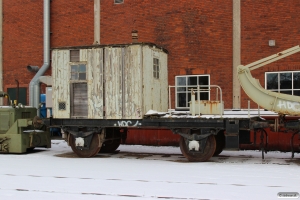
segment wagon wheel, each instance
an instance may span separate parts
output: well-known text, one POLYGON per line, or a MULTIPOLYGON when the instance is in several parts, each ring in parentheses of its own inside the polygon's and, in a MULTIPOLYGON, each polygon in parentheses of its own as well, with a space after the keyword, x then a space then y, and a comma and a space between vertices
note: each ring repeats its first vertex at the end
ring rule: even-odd
POLYGON ((186 144, 186 140, 188 140, 181 136, 180 139, 180 148, 183 155, 191 162, 203 162, 209 160, 213 155, 215 151, 216 147, 216 143, 214 135, 210 135, 207 139, 206 145, 205 145, 203 153, 201 153, 201 150, 196 152, 190 151, 189 150, 186 144))
POLYGON ((75 154, 80 157, 86 158, 95 156, 99 151, 100 149, 99 145, 99 141, 98 134, 94 133, 92 137, 91 143, 89 149, 78 149, 75 144, 75 137, 71 134, 70 133, 70 138, 69 142, 72 149, 75 154))
POLYGON ((121 140, 119 139, 114 139, 116 140, 111 140, 104 142, 100 150, 100 153, 112 153, 120 146, 121 140))
POLYGON ((225 138, 224 131, 219 131, 217 135, 215 135, 216 145, 216 149, 213 155, 213 156, 217 156, 222 152, 225 147, 225 138))

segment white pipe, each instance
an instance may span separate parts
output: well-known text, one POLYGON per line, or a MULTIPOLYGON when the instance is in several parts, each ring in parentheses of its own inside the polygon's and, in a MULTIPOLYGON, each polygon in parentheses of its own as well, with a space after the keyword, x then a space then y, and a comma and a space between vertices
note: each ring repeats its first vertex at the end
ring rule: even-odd
MULTIPOLYGON (((44 27, 44 61, 43 65, 39 71, 36 74, 31 81, 29 87, 29 105, 38 108, 38 106, 40 98, 40 84, 39 77, 43 75, 46 71, 48 68, 50 64, 50 0, 44 0, 44 23, 43 21, 44 27)), ((39 112, 37 114, 39 117, 39 112)))
POLYGON ((94 0, 94 44, 100 44, 100 0, 94 0))
POLYGON ((191 92, 191 96, 192 110, 192 116, 195 116, 195 94, 192 88, 191 92))
POLYGON ((250 118, 250 100, 248 100, 248 118, 250 118))
POLYGON ((236 109, 240 109, 241 107, 241 88, 239 83, 237 71, 237 67, 241 64, 241 0, 232 0, 233 8, 233 59, 232 78, 233 83, 232 88, 233 86, 233 96, 232 94, 233 108, 236 109))
POLYGON ((201 86, 197 85, 197 97, 199 105, 199 109, 198 110, 199 112, 198 113, 200 118, 201 111, 200 108, 201 110, 200 106, 201 108, 200 94, 200 87, 201 86))

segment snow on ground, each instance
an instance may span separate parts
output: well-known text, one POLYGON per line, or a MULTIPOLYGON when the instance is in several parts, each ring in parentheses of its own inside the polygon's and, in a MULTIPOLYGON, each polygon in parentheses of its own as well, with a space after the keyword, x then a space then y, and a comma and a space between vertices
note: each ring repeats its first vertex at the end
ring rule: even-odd
POLYGON ((0 199, 31 199, 55 200, 80 199, 159 199, 260 199, 277 199, 278 192, 300 192, 300 155, 296 153, 294 159, 290 159, 291 153, 269 152, 265 156, 265 160, 261 160, 261 151, 223 151, 219 157, 211 158, 209 162, 199 163, 190 163, 182 156, 178 147, 154 147, 135 145, 123 145, 119 147, 120 152, 112 154, 99 154, 93 158, 79 158, 74 155, 64 140, 52 140, 52 149, 37 149, 33 153, 23 154, 0 154, 0 199))

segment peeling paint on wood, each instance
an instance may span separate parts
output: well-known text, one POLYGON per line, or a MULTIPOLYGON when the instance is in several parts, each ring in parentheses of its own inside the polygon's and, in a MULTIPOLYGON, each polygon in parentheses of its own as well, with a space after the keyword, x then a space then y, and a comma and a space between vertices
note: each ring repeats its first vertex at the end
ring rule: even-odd
POLYGON ((53 107, 52 109, 54 118, 69 118, 70 116, 70 93, 69 82, 70 78, 69 67, 69 50, 57 50, 52 52, 52 71, 53 83, 52 87, 53 93, 52 92, 53 107), (59 110, 59 103, 65 103, 65 110, 59 110))
MULTIPOLYGON (((151 46, 139 44, 115 47, 99 47, 84 49, 80 49, 80 62, 86 63, 86 81, 78 81, 87 83, 87 95, 88 109, 86 117, 90 119, 140 119, 148 110, 152 109, 162 111, 167 111, 168 105, 168 88, 167 59, 167 54, 161 50, 151 46), (153 57, 159 59, 159 77, 158 79, 153 76, 153 57)), ((53 98, 53 108, 54 118, 69 118, 71 113, 70 108, 70 91, 71 85, 74 81, 70 82, 70 73, 69 50, 54 49, 52 54, 53 98), (66 102, 66 110, 61 110, 58 109, 58 102, 66 102)))

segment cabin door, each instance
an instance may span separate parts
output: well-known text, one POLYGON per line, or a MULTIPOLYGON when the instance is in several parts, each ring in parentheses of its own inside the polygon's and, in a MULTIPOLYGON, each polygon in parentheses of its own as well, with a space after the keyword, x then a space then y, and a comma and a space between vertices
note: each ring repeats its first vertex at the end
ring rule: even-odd
POLYGON ((87 87, 87 83, 72 83, 71 92, 72 96, 71 103, 71 117, 74 118, 87 118, 88 114, 88 102, 87 87))

